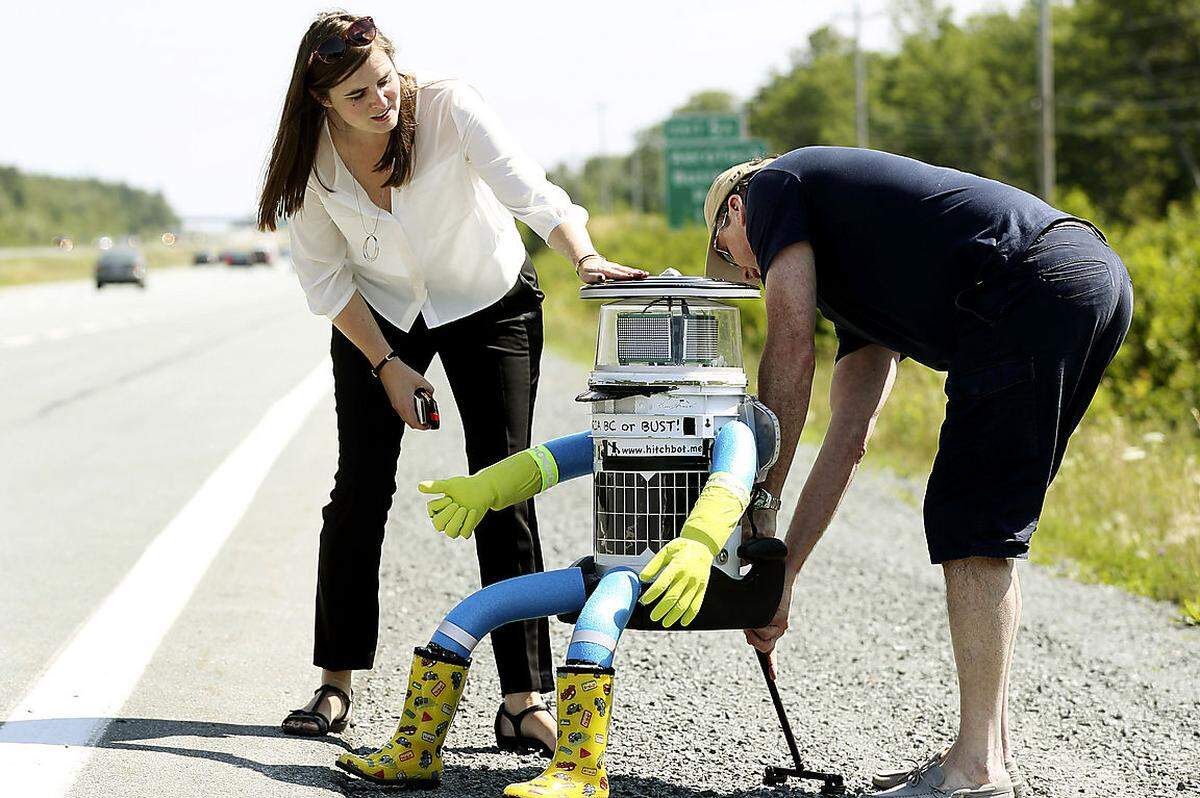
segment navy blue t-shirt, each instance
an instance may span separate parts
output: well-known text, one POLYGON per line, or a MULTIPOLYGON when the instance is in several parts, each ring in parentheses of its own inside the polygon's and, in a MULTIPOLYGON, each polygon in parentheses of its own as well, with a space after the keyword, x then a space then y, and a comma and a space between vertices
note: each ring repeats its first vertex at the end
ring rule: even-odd
POLYGON ((747 236, 766 281, 773 258, 788 245, 807 240, 815 252, 818 310, 835 325, 839 340, 838 358, 873 341, 936 369, 947 370, 955 348, 954 315, 956 295, 988 273, 1019 258, 1032 241, 1055 221, 1071 217, 1026 192, 993 180, 883 152, 845 147, 803 147, 779 157, 752 178, 747 193, 747 236))

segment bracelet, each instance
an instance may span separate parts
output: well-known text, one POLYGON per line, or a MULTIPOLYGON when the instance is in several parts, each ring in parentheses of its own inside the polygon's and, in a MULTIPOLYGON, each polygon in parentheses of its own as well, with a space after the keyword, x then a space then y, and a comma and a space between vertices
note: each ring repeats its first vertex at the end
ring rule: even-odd
POLYGON ((381 369, 391 360, 396 359, 400 356, 393 350, 391 350, 380 362, 371 368, 372 377, 379 378, 381 369))
POLYGON ((578 272, 583 263, 587 260, 591 258, 603 258, 600 254, 596 252, 592 252, 584 255, 575 263, 575 270, 578 272))

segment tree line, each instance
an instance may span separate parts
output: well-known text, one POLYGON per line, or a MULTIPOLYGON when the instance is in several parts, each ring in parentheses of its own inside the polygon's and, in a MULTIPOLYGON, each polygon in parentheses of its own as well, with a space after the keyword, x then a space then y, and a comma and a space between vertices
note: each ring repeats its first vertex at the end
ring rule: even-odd
POLYGON ((68 236, 77 241, 89 241, 101 235, 122 236, 129 234, 159 232, 178 229, 180 220, 161 192, 150 192, 119 183, 90 179, 65 178, 23 173, 14 167, 0 166, 0 246, 50 245, 57 236, 68 236))
MULTIPOLYGON (((1125 222, 1162 217, 1172 204, 1192 197, 1200 187, 1200 0, 1080 0, 1052 7, 1057 175, 1060 196, 1072 196, 1098 211, 1105 221, 1125 222)), ((865 52, 868 146, 995 178, 1031 191, 1037 190, 1040 101, 1038 87, 1038 3, 1034 0, 1016 11, 979 14, 959 24, 934 0, 896 0, 889 13, 899 42, 892 52, 865 52)), ((855 40, 829 25, 813 32, 791 56, 789 67, 771 74, 743 106, 723 92, 701 92, 675 111, 744 111, 752 134, 766 139, 774 152, 810 145, 856 145, 855 40)), ((662 211, 661 125, 639 132, 629 155, 591 158, 578 169, 558 168, 553 175, 585 205, 598 202, 602 181, 616 206, 658 212, 662 211)))

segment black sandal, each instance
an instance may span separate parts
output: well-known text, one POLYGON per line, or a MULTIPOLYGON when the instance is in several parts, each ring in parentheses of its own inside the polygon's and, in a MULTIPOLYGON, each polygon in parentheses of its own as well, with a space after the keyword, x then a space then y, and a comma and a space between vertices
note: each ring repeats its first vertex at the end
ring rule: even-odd
POLYGON ((550 712, 549 708, 544 705, 536 705, 528 707, 516 714, 510 713, 502 702, 495 719, 494 727, 497 745, 503 751, 511 751, 520 753, 535 752, 547 758, 553 757, 554 750, 536 737, 521 734, 520 729, 522 720, 528 715, 534 712, 541 711, 550 712), (510 723, 514 731, 514 735, 501 735, 501 718, 506 718, 510 723))
POLYGON ((332 695, 342 699, 344 706, 342 713, 335 719, 328 718, 320 712, 303 708, 293 710, 281 724, 282 731, 287 734, 299 736, 323 736, 330 732, 339 733, 344 730, 351 720, 352 712, 352 689, 350 695, 337 686, 330 684, 323 684, 314 693, 315 699, 311 703, 316 707, 326 698, 332 695), (305 721, 315 723, 317 727, 316 731, 310 731, 308 726, 300 723, 305 721))

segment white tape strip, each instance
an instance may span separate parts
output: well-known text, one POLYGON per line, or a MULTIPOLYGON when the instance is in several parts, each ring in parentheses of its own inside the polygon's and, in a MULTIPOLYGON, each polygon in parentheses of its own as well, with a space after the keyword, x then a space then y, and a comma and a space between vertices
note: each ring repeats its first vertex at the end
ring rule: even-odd
POLYGON ((478 643, 478 639, 473 636, 465 630, 445 619, 439 626, 437 631, 442 634, 460 644, 470 653, 478 643))
POLYGON ((576 643, 591 643, 602 646, 611 652, 615 652, 619 641, 615 638, 597 630, 579 629, 577 628, 573 634, 571 641, 572 646, 576 643))

